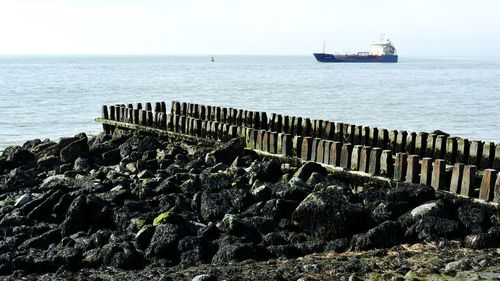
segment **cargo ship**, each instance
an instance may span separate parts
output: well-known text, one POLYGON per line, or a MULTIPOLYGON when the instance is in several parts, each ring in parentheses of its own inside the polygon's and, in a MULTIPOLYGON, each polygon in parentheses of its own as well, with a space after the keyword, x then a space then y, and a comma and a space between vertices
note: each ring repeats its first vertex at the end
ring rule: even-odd
POLYGON ((372 44, 372 48, 370 52, 359 52, 355 54, 346 54, 342 55, 336 54, 331 54, 325 53, 325 47, 323 47, 323 53, 313 53, 318 62, 333 63, 351 62, 358 63, 380 62, 383 63, 394 63, 398 61, 398 56, 396 50, 391 41, 388 38, 387 40, 372 44))

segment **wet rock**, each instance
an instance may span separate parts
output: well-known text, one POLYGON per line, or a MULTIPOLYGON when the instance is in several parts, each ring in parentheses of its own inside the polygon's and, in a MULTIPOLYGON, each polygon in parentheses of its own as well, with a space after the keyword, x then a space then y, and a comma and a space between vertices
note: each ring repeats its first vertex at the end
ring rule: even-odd
POLYGON ((438 240, 440 238, 450 239, 454 239, 458 237, 460 233, 460 226, 457 221, 433 216, 428 216, 419 219, 412 225, 407 229, 405 234, 406 238, 412 241, 420 241, 425 242, 438 240))
POLYGON ((146 225, 139 230, 135 236, 136 244, 137 244, 137 248, 143 250, 147 248, 155 231, 155 226, 151 225, 146 225))
POLYGON ((143 153, 147 151, 155 150, 161 147, 161 145, 156 138, 155 138, 151 136, 145 136, 144 138, 140 140, 137 146, 136 150, 141 153, 143 153))
POLYGON ((61 226, 63 236, 67 236, 78 231, 84 231, 89 229, 93 225, 97 225, 110 226, 108 218, 103 210, 106 203, 102 200, 95 196, 81 195, 74 199, 69 208, 65 219, 61 226))
POLYGON ((143 267, 143 256, 135 248, 131 243, 123 242, 125 243, 111 243, 106 245, 101 249, 100 254, 102 261, 103 265, 109 265, 118 268, 128 270, 134 269, 138 269, 143 267))
POLYGON ((327 170, 319 164, 315 162, 307 162, 298 170, 294 175, 294 177, 297 177, 303 180, 303 181, 307 181, 313 172, 320 174, 318 175, 325 175, 327 174, 327 170))
POLYGON ((155 230, 150 243, 146 252, 146 255, 150 257, 158 257, 168 259, 172 261, 177 261, 179 258, 179 254, 177 250, 177 244, 180 239, 184 234, 182 227, 177 225, 171 224, 161 224, 156 226, 155 230))
POLYGON ((202 275, 198 275, 193 278, 192 281, 216 281, 217 279, 214 275, 208 274, 200 274, 202 275))
POLYGON ((357 250, 364 250, 378 248, 386 248, 402 243, 404 236, 403 230, 397 221, 387 221, 371 229, 367 232, 363 234, 358 234, 354 235, 351 241, 351 248, 357 250))
POLYGON ((214 192, 224 189, 227 189, 231 187, 231 183, 230 179, 228 175, 224 173, 216 173, 212 174, 209 174, 206 178, 202 180, 202 187, 207 190, 214 192))
POLYGON ((460 222, 465 228, 465 232, 468 234, 478 234, 482 232, 486 229, 487 222, 487 218, 484 210, 480 208, 469 205, 458 207, 457 212, 457 217, 460 222))
POLYGON ((56 244, 60 241, 61 237, 61 231, 58 229, 54 229, 46 232, 38 236, 29 239, 23 242, 20 246, 21 249, 34 248, 42 249, 46 249, 52 244, 56 244))
POLYGON ((264 260, 270 257, 270 255, 266 248, 252 243, 243 243, 230 237, 225 237, 219 241, 219 249, 212 259, 212 263, 219 264, 225 264, 231 262, 239 262, 250 259, 255 260, 264 260))
POLYGON ((267 185, 264 184, 251 189, 251 194, 255 200, 256 201, 266 201, 270 199, 272 194, 272 192, 271 188, 267 185))
POLYGON ((271 199, 266 202, 262 207, 260 214, 263 216, 271 218, 278 220, 284 218, 290 218, 292 214, 299 204, 299 202, 294 200, 271 199))
POLYGON ((16 200, 14 204, 15 207, 21 207, 29 202, 33 199, 31 195, 29 194, 25 194, 16 199, 16 200))
POLYGON ((169 211, 159 214, 153 221, 153 225, 157 225, 167 223, 180 224, 184 223, 184 219, 173 211, 169 211))
POLYGON ((471 248, 475 249, 492 248, 496 248, 500 247, 500 227, 493 227, 488 230, 488 232, 486 233, 472 234, 465 237, 464 242, 465 240, 465 246, 471 248))
POLYGON ((229 198, 222 194, 216 193, 203 192, 200 199, 200 213, 202 217, 205 222, 214 221, 221 219, 222 217, 232 209, 232 205, 229 198))
POLYGON ((308 195, 299 205, 294 211, 292 218, 297 223, 303 228, 324 239, 331 240, 338 238, 345 237, 361 231, 369 225, 365 223, 361 224, 357 222, 368 222, 368 213, 362 206, 348 202, 345 197, 340 191, 333 189, 328 189, 324 191, 314 192, 308 195))
POLYGON ((260 241, 261 237, 256 228, 246 223, 240 219, 236 216, 231 214, 226 214, 222 220, 217 226, 220 230, 234 236, 243 238, 247 241, 260 241))
POLYGON ((3 151, 2 156, 2 158, 7 161, 8 165, 7 163, 8 168, 16 168, 24 165, 28 165, 33 164, 36 160, 36 158, 34 154, 27 150, 21 147, 17 146, 10 146, 12 147, 8 147, 3 151))
POLYGON ((120 150, 117 148, 108 151, 102 154, 102 158, 104 163, 108 165, 113 165, 119 163, 120 159, 121 161, 120 150))
POLYGON ((230 166, 232 162, 239 156, 243 156, 244 148, 245 146, 238 137, 227 142, 220 145, 220 146, 210 153, 210 157, 212 158, 215 163, 223 163, 230 166))
POLYGON ((79 157, 75 160, 73 168, 76 171, 89 172, 92 168, 92 164, 90 160, 87 158, 83 158, 79 157))
POLYGON ((52 210, 54 206, 60 199, 64 193, 59 190, 57 190, 54 192, 40 204, 34 208, 28 213, 27 217, 32 220, 50 220, 52 212, 52 210))
POLYGON ((441 200, 423 204, 417 207, 416 207, 410 212, 413 218, 420 217, 431 216, 446 217, 446 213, 444 209, 444 202, 441 200))
POLYGON ((59 157, 52 155, 47 155, 38 159, 37 164, 42 167, 50 168, 55 166, 61 164, 61 161, 59 157))
POLYGON ((251 166, 248 173, 249 179, 250 177, 250 182, 254 182, 255 180, 259 180, 265 182, 276 182, 281 179, 282 175, 281 166, 278 161, 274 160, 263 161, 263 162, 257 163, 251 166))
POLYGON ((330 241, 326 244, 325 249, 327 251, 333 251, 339 253, 344 252, 349 248, 350 244, 350 240, 346 238, 339 238, 332 241, 330 241))
MULTIPOLYGON (((88 152, 87 136, 83 133, 80 134, 75 137, 78 138, 67 145, 62 148, 61 147, 60 153, 59 155, 61 160, 66 163, 70 163, 72 162, 80 156, 88 152)), ((60 144, 63 143, 62 139, 60 143, 60 144)))

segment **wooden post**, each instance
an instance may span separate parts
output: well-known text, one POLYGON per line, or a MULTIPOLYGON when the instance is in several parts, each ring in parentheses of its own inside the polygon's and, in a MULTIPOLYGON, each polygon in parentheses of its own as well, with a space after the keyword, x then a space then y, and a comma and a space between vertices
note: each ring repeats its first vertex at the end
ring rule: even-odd
POLYGON ((279 152, 277 151, 278 145, 278 133, 276 132, 270 132, 269 147, 269 152, 273 154, 277 154, 279 152))
POLYGON ((335 141, 333 141, 330 147, 329 164, 335 166, 340 166, 342 149, 342 145, 341 142, 335 141))
POLYGON ((311 160, 312 150, 312 141, 313 143, 312 137, 303 137, 303 140, 301 148, 301 159, 307 161, 311 160))
POLYGON ((427 140, 428 134, 424 132, 421 132, 417 134, 417 135, 415 143, 415 149, 414 153, 421 156, 422 157, 427 156, 425 155, 427 144, 427 140))
POLYGON ((398 132, 397 130, 391 130, 389 134, 390 147, 387 149, 391 149, 392 153, 394 154, 398 152, 397 150, 397 146, 398 132))
POLYGON ((458 145, 456 137, 451 137, 447 139, 446 150, 445 158, 448 162, 449 163, 453 164, 456 162, 458 145))
POLYGON ((475 165, 465 165, 464 168, 461 187, 461 191, 460 194, 465 196, 472 197, 474 193, 475 183, 477 168, 475 165))
POLYGON ((389 145, 389 133, 387 129, 381 129, 383 130, 379 131, 379 137, 378 135, 379 140, 378 142, 380 144, 378 145, 381 150, 385 150, 388 149, 389 145))
POLYGON ((494 190, 494 197, 493 201, 496 203, 500 203, 500 173, 498 173, 496 179, 494 190))
POLYGON ((399 131, 397 135, 397 152, 405 152, 406 150, 407 135, 408 135, 406 131, 399 131))
POLYGON ((419 156, 417 155, 409 155, 407 160, 408 160, 407 164, 406 181, 408 183, 417 183, 420 181, 419 172, 420 171, 419 156))
POLYGON ((369 161, 369 167, 368 172, 372 175, 378 175, 380 172, 381 156, 382 150, 379 148, 376 147, 371 150, 369 161))
POLYGON ((365 125, 362 129, 362 137, 361 144, 364 145, 369 146, 370 144, 370 127, 366 126, 365 125))
POLYGON ((316 156, 315 161, 317 162, 324 163, 324 157, 325 145, 325 141, 321 139, 317 138, 318 142, 317 140, 316 156))
POLYGON ((500 143, 497 143, 496 146, 495 153, 495 157, 493 163, 493 168, 497 170, 500 170, 500 143))
POLYGON ((444 159, 435 159, 434 162, 432 175, 431 184, 432 187, 437 190, 442 190, 444 189, 445 181, 445 170, 446 164, 444 159))
POLYGON ((344 143, 346 144, 343 144, 341 153, 340 166, 345 169, 349 169, 351 165, 351 157, 353 148, 352 144, 348 143, 344 143))
POLYGON ((394 180, 399 181, 404 181, 405 179, 406 172, 407 166, 407 153, 398 152, 396 155, 394 171, 394 180))
POLYGON ((293 156, 293 151, 292 136, 289 134, 285 134, 283 135, 282 146, 282 154, 288 156, 293 156))
POLYGON ((495 182, 497 174, 497 171, 493 169, 485 169, 484 172, 481 183, 480 188, 479 199, 486 201, 493 201, 494 193, 495 182))
POLYGON ((334 140, 335 130, 335 123, 330 121, 326 121, 325 130, 325 139, 330 140, 334 140))
POLYGON ((370 144, 368 144, 372 147, 376 147, 380 144, 378 143, 379 137, 379 132, 378 128, 375 127, 370 129, 370 144))
POLYGON ((297 135, 293 137, 293 146, 294 156, 296 156, 298 158, 302 158, 302 151, 303 137, 297 135))
POLYGON ((317 138, 313 138, 311 148, 311 155, 310 160, 318 162, 318 155, 319 157, 318 151, 319 147, 319 143, 321 139, 317 138))
POLYGON ((425 154, 427 157, 434 158, 434 152, 435 148, 436 140, 437 135, 432 133, 428 135, 427 142, 427 148, 425 154))
POLYGON ((450 186, 450 191, 451 193, 460 194, 461 190, 461 186, 464 168, 464 164, 460 163, 455 163, 452 170, 452 174, 450 186))
POLYGON ((262 149, 261 150, 266 152, 270 152, 270 132, 264 130, 263 135, 262 149))
POLYGON ((364 146, 361 151, 359 164, 358 165, 358 170, 365 173, 368 173, 369 171, 370 158, 371 150, 372 148, 369 146, 364 146))
POLYGON ((410 132, 407 137, 407 141, 406 150, 409 154, 414 154, 415 152, 416 140, 417 136, 415 132, 410 132))
POLYGON ((480 167, 480 160, 482 153, 483 146, 483 142, 479 141, 471 141, 470 146, 469 155, 469 159, 468 163, 472 165, 476 165, 479 169, 480 167))
POLYGON ((429 186, 431 185, 432 175, 432 158, 428 157, 424 157, 421 162, 420 182, 421 184, 429 186))
POLYGON ((360 156, 361 156, 362 145, 355 145, 352 150, 351 159, 351 164, 350 169, 354 171, 357 171, 359 167, 360 156))
POLYGON ((444 135, 438 135, 436 139, 435 144, 434 154, 433 158, 438 159, 444 159, 446 151, 446 141, 447 137, 444 135))
POLYGON ((483 150, 481 159, 480 160, 480 167, 483 168, 493 168, 493 164, 495 155, 495 144, 492 142, 485 142, 483 146, 483 150))
POLYGON ((337 122, 335 125, 335 133, 334 140, 342 142, 343 140, 343 123, 337 122))
POLYGON ((388 149, 387 150, 383 150, 380 159, 380 174, 383 176, 387 177, 392 178, 394 174, 394 161, 392 155, 392 150, 388 149))
POLYGON ((456 160, 454 161, 461 163, 467 163, 468 161, 469 151, 470 145, 468 139, 457 138, 457 151, 456 160))
POLYGON ((330 162, 330 157, 333 141, 327 140, 325 140, 324 143, 323 159, 322 163, 327 164, 331 163, 330 162))
MULTIPOLYGON (((106 120, 109 120, 108 109, 107 105, 103 105, 102 108, 102 118, 106 120)), ((110 134, 111 132, 111 131, 108 125, 104 124, 103 125, 103 130, 106 134, 110 134)))

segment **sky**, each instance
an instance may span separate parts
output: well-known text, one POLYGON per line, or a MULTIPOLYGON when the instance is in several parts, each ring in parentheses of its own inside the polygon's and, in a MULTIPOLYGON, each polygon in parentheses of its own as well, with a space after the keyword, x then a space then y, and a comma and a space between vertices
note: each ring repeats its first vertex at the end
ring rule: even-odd
POLYGON ((478 0, 472 1, 454 0, 353 0, 348 1, 326 0, 247 0, 7 0, 0 0, 0 55, 51 54, 143 54, 147 55, 168 54, 178 55, 187 54, 305 55, 322 50, 325 39, 327 51, 334 52, 368 51, 371 43, 379 39, 381 32, 392 40, 400 55, 423 56, 497 56, 500 49, 500 0, 478 0))

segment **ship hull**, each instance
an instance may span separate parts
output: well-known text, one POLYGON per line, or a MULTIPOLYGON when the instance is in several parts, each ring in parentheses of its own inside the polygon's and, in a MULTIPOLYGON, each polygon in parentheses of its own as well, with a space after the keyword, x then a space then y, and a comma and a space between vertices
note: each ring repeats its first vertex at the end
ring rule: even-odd
POLYGON ((333 63, 390 63, 394 63, 398 61, 398 56, 396 55, 368 56, 346 55, 338 56, 332 54, 320 53, 313 53, 318 62, 333 63))

